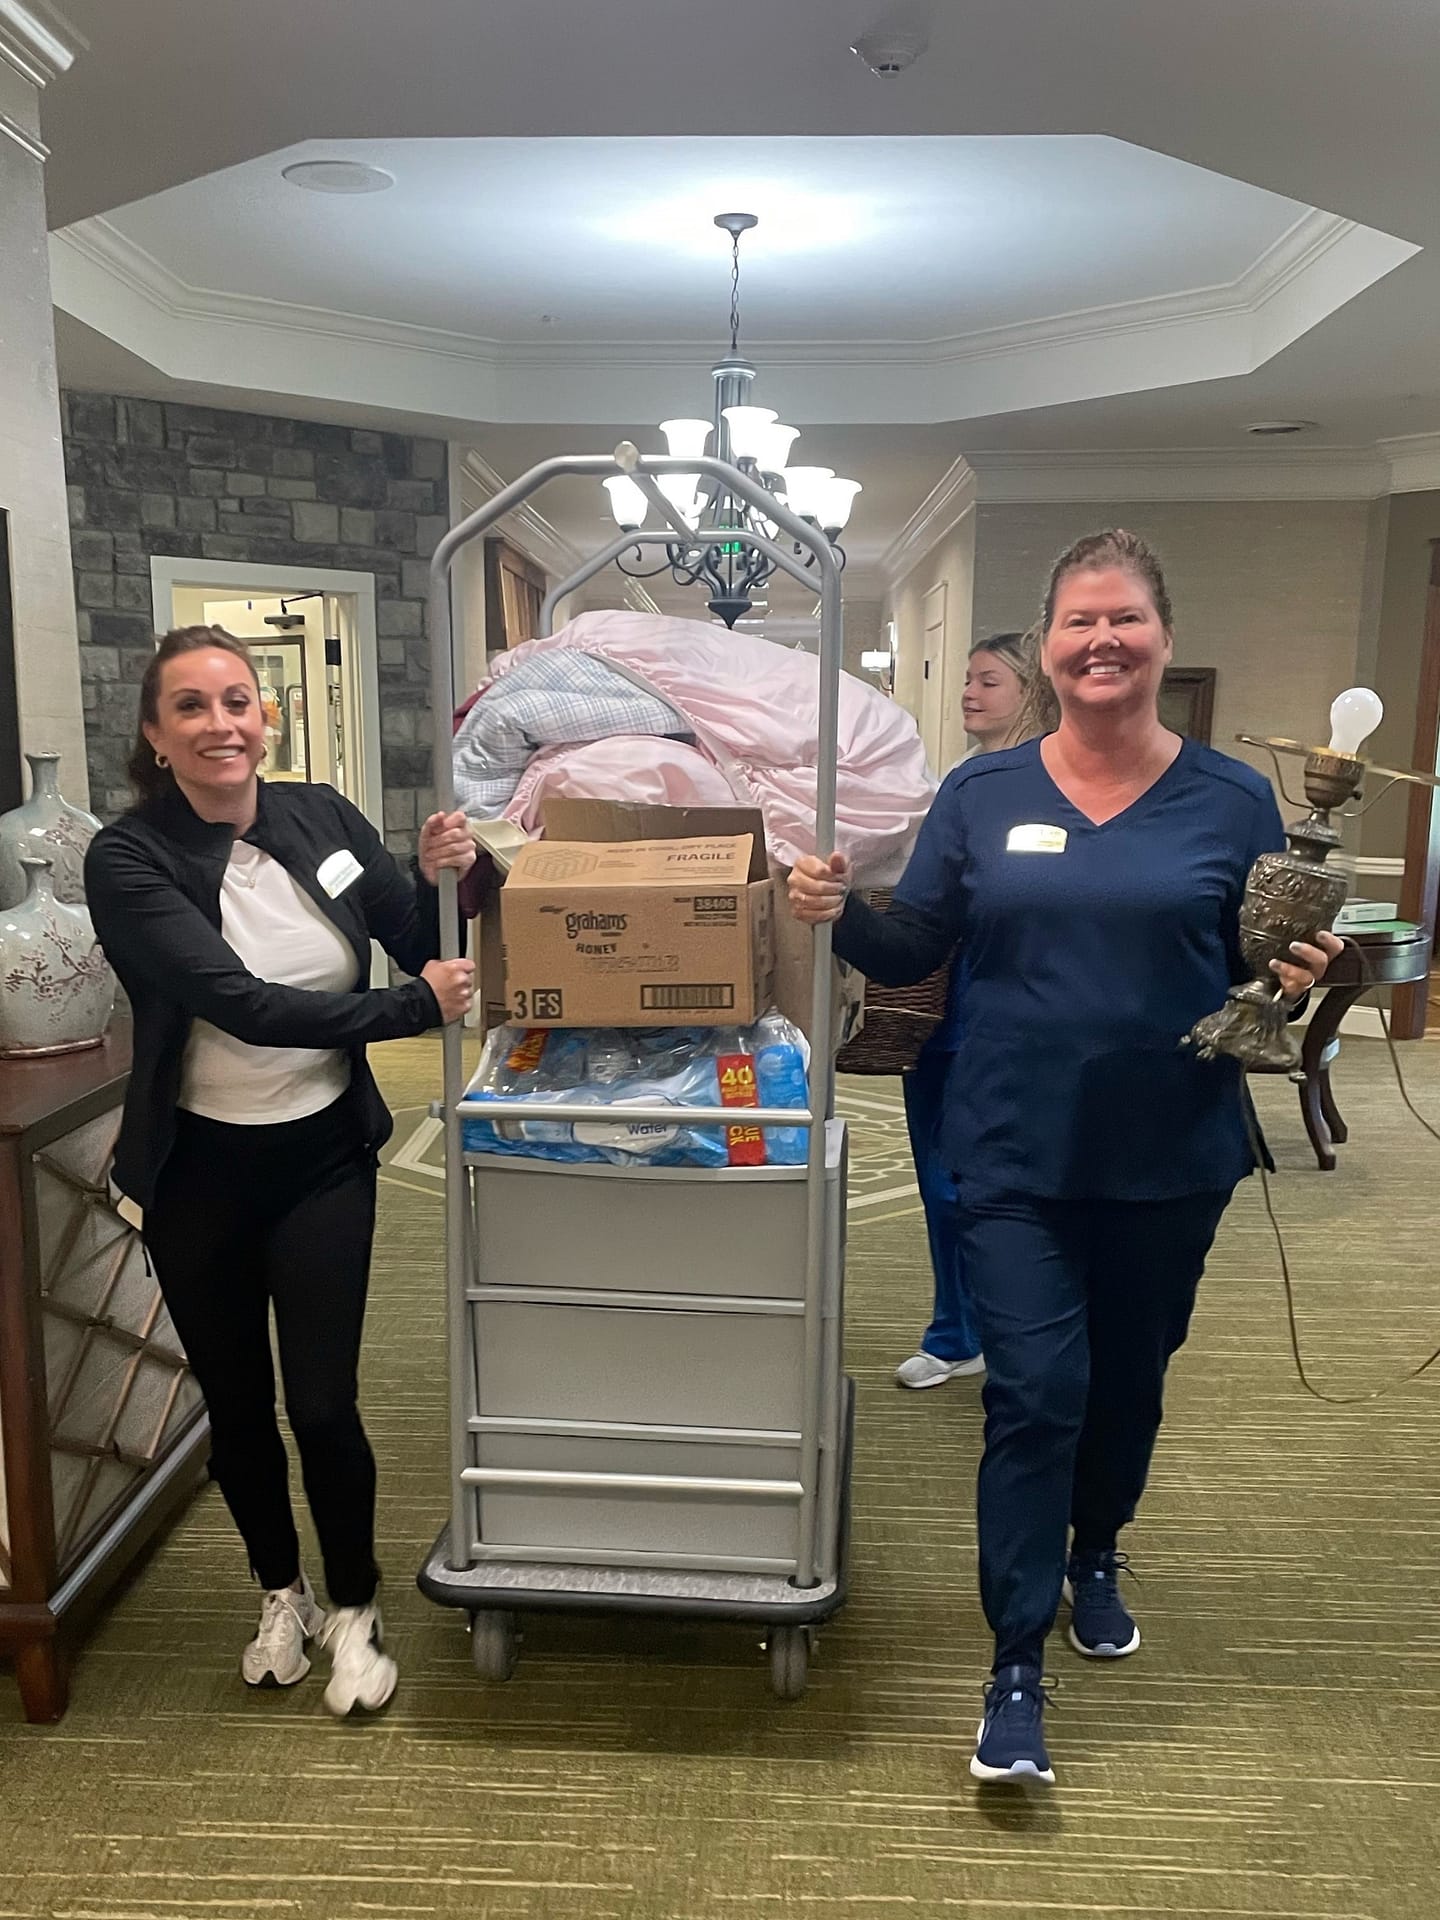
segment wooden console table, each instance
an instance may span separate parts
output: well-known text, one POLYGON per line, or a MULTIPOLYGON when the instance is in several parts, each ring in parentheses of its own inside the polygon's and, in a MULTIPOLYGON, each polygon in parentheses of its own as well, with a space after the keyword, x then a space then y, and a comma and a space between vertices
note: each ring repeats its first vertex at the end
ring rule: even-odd
POLYGON ((1397 921, 1346 931, 1344 937, 1355 942, 1364 955, 1349 946, 1331 964, 1303 1038, 1300 1102, 1306 1130, 1322 1170, 1331 1171, 1336 1167, 1335 1145, 1344 1145, 1349 1133, 1336 1104, 1330 1078, 1330 1066, 1338 1050, 1338 1032, 1344 1016, 1372 986, 1406 986, 1429 978, 1432 939, 1423 926, 1397 921))
POLYGON ((209 1437, 204 1408, 136 1234, 112 1209, 106 1180, 130 1063, 129 1024, 117 1020, 102 1047, 47 1060, 0 1062, 0 1653, 13 1655, 24 1711, 30 1721, 57 1721, 66 1709, 67 1679, 61 1623, 98 1597, 193 1489, 203 1472, 209 1437))

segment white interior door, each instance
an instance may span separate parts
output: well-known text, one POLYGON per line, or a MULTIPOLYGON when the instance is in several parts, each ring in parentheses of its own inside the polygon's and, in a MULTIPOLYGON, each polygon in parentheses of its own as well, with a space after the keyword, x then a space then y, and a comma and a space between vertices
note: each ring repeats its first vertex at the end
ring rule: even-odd
POLYGON ((179 626, 216 623, 250 642, 273 716, 265 775, 270 780, 303 780, 333 784, 383 832, 384 816, 374 577, 341 570, 250 566, 246 564, 156 557, 150 564, 156 632, 179 626))
POLYGON ((922 606, 923 628, 923 675, 920 724, 921 735, 932 770, 942 773, 941 757, 944 716, 944 693, 947 583, 941 581, 926 594, 922 606))

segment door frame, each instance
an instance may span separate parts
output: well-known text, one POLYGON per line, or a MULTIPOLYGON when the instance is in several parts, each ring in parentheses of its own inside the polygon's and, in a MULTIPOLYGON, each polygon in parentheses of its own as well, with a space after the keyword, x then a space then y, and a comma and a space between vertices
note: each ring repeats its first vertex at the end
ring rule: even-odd
MULTIPOLYGON (((1401 917, 1426 926, 1434 942, 1440 898, 1440 794, 1433 788, 1415 785, 1410 790, 1400 902, 1401 917)), ((1432 539, 1411 764, 1418 771, 1440 774, 1440 541, 1432 539)), ((1395 1039, 1423 1039, 1427 1025, 1429 980, 1393 990, 1390 1028, 1395 1039)))
POLYGON ((925 592, 921 601, 921 678, 919 722, 927 757, 936 776, 943 776, 946 732, 946 675, 948 644, 948 580, 941 578, 925 592), (930 635, 939 632, 939 643, 934 658, 934 679, 932 692, 930 635), (931 608, 938 598, 938 619, 932 617, 931 608), (933 739, 927 736, 927 727, 933 723, 933 739))
POLYGON ((355 634, 357 649, 360 793, 356 804, 381 834, 385 831, 375 576, 370 573, 321 567, 301 567, 163 556, 151 558, 152 614, 156 634, 165 634, 173 624, 173 591, 175 587, 213 589, 233 597, 238 594, 289 596, 308 591, 351 596, 356 607, 355 634))

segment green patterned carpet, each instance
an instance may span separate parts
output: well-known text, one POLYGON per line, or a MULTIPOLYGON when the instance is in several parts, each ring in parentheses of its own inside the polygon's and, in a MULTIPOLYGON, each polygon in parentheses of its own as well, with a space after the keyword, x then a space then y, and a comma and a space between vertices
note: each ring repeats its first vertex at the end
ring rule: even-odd
MULTIPOLYGON (((241 1555, 214 1491, 207 1490, 98 1625, 79 1661, 72 1710, 59 1729, 25 1728, 11 1681, 0 1674, 0 1920, 362 1920, 435 1915, 613 1920, 701 1920, 770 1915, 1185 1916, 1187 1920, 1435 1920, 1440 1769, 1440 1370, 1371 1408, 1325 1408, 1300 1391, 1289 1359, 1274 1251, 1254 1185, 1235 1203, 1211 1268, 1191 1345, 1178 1363, 1149 1503, 1132 1539, 1146 1649, 1119 1668, 1085 1666, 1056 1641, 1055 1792, 1042 1799, 976 1792, 966 1770, 987 1654, 973 1578, 972 1482, 980 1424, 975 1383, 907 1396, 889 1383, 924 1319, 928 1276, 894 1088, 851 1082, 843 1099, 856 1130, 848 1353, 859 1391, 852 1601, 824 1636, 809 1695, 793 1706, 772 1700, 754 1635, 743 1629, 540 1618, 530 1626, 517 1678, 502 1688, 475 1678, 460 1621, 421 1600, 412 1577, 446 1509, 440 1210, 423 1113, 438 1063, 433 1045, 416 1041, 381 1053, 401 1123, 387 1172, 366 1356, 365 1407, 381 1465, 381 1534, 390 1638, 402 1664, 402 1691, 383 1720, 337 1724, 324 1713, 316 1677, 288 1695, 246 1693, 235 1664, 252 1615, 241 1555)), ((1353 1043, 1336 1077, 1355 1140, 1330 1178, 1313 1170, 1288 1087, 1263 1088, 1311 1363, 1323 1385, 1355 1393, 1380 1384, 1440 1341, 1435 1222, 1440 1150, 1401 1110, 1379 1046, 1353 1043)), ((1408 1049, 1418 1098, 1440 1115, 1440 1049, 1408 1049)))

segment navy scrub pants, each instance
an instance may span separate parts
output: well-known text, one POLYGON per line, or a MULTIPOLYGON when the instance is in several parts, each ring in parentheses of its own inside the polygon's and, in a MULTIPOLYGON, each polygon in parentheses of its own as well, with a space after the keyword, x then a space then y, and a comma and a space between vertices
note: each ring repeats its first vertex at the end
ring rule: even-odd
POLYGON ((943 1103, 952 1054, 926 1050, 903 1078, 903 1095, 909 1135, 925 1217, 934 1279, 933 1317, 921 1341, 922 1350, 949 1364, 971 1360, 981 1352, 981 1342, 966 1286, 960 1238, 958 1189, 941 1146, 943 1103))
POLYGON ((962 1213, 962 1242, 967 1284, 986 1355, 985 1447, 978 1478, 980 1596, 996 1642, 996 1666, 1039 1666, 1061 1595, 1071 1526, 1077 1551, 1114 1549, 1120 1529, 1132 1519, 1143 1491, 1162 1414, 1163 1382, 1169 1359, 1184 1341, 1204 1263, 1230 1195, 1228 1191, 1159 1202, 1054 1201, 1026 1198, 962 1213))

